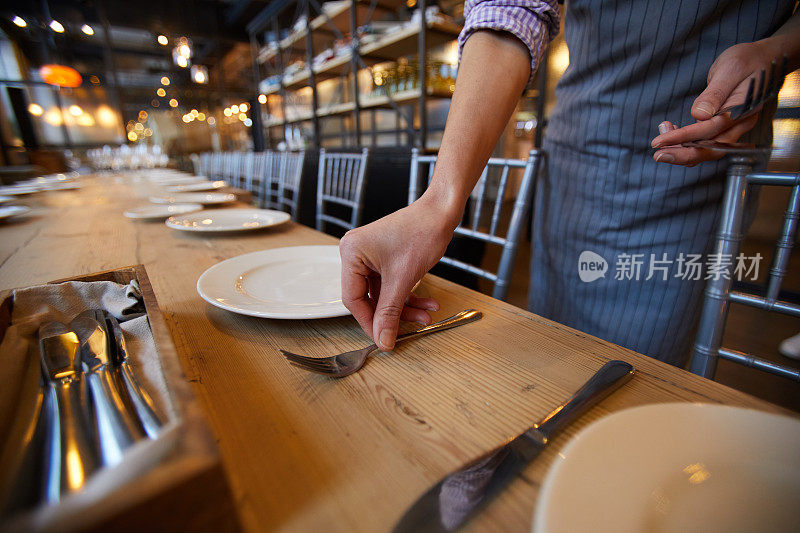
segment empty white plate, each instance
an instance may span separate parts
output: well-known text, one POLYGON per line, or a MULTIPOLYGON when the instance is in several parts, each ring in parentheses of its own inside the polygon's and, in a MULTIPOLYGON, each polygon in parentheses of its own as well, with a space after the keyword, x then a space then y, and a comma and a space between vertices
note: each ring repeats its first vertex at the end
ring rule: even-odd
POLYGON ((16 199, 10 196, 0 196, 0 204, 15 200, 16 199))
POLYGON ((543 483, 534 517, 534 532, 541 533, 585 531, 622 533, 647 531, 670 532, 796 531, 800 518, 800 422, 793 418, 746 409, 708 404, 673 403, 632 408, 606 417, 582 430, 558 454, 543 483))
POLYGON ((323 246, 302 246, 271 249, 238 256, 214 265, 202 274, 197 283, 197 290, 201 297, 211 304, 226 310, 250 316, 279 319, 309 319, 342 316, 350 314, 341 301, 340 261, 338 245, 323 246))
POLYGON ((30 211, 30 208, 25 206, 2 206, 0 209, 0 220, 7 219, 16 216, 22 215, 30 211))
POLYGON ((172 216, 200 211, 204 208, 202 204, 165 204, 149 205, 129 210, 124 212, 124 216, 131 219, 154 220, 162 220, 172 216))
POLYGON ((237 197, 233 194, 213 193, 174 193, 167 196, 156 196, 150 197, 150 202, 158 204, 183 203, 199 203, 205 205, 221 204, 234 201, 237 197))
POLYGON ((208 191, 222 188, 226 186, 226 182, 222 180, 215 181, 197 181, 199 182, 180 185, 175 185, 166 187, 166 190, 170 192, 191 192, 208 191))
POLYGON ((171 228, 185 231, 204 232, 223 232, 256 230, 285 223, 290 219, 289 213, 266 209, 242 208, 238 209, 211 210, 185 215, 173 216, 166 220, 166 225, 171 228))

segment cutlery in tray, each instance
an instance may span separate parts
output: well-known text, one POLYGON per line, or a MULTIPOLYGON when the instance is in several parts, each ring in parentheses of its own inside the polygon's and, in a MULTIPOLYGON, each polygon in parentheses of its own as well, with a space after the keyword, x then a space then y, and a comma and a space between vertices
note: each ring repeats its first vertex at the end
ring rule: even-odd
POLYGON ((103 529, 123 522, 132 529, 146 529, 177 520, 203 528, 218 522, 230 527, 235 511, 214 440, 193 398, 143 266, 135 266, 14 290, 13 295, 0 300, 0 425, 0 531, 54 530, 69 525, 70 530, 103 529), (212 497, 216 509, 198 525, 198 514, 190 502, 212 497))

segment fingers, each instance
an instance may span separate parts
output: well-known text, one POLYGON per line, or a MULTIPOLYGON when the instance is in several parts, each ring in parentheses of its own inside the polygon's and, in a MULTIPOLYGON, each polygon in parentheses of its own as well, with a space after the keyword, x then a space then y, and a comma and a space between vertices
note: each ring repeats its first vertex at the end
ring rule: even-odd
POLYGON ((720 134, 730 128, 733 123, 728 116, 719 115, 715 117, 688 125, 681 128, 673 129, 662 133, 653 139, 651 146, 655 148, 678 145, 700 139, 712 139, 720 134))
POLYGON ((743 68, 742 62, 735 59, 721 56, 710 71, 707 88, 695 99, 690 112, 694 118, 701 121, 708 120, 726 104, 731 96, 748 77, 750 72, 743 68))
POLYGON ((401 316, 401 320, 415 322, 425 325, 430 324, 432 320, 428 311, 439 311, 439 304, 434 298, 422 298, 417 296, 412 292, 406 300, 404 308, 401 316))
MULTIPOLYGON (((717 160, 724 156, 724 153, 717 150, 711 150, 676 146, 671 147, 666 147, 657 151, 653 157, 655 161, 665 163, 687 166, 694 166, 701 162, 717 160)), ((745 133, 754 127, 758 119, 758 115, 754 115, 738 123, 713 140, 724 142, 736 142, 745 133)))
POLYGON ((351 312, 367 335, 371 335, 373 327, 374 303, 370 301, 369 292, 368 275, 371 271, 345 246, 340 246, 340 253, 342 265, 341 277, 342 295, 342 301, 346 308, 351 312))
POLYGON ((404 304, 409 294, 413 284, 397 276, 393 277, 387 275, 382 279, 380 293, 374 315, 372 336, 379 348, 383 351, 391 350, 394 346, 401 317, 404 308, 404 304))
POLYGON ((433 298, 426 298, 418 296, 412 292, 406 300, 406 305, 417 308, 424 309, 430 311, 438 311, 440 307, 438 301, 433 298))

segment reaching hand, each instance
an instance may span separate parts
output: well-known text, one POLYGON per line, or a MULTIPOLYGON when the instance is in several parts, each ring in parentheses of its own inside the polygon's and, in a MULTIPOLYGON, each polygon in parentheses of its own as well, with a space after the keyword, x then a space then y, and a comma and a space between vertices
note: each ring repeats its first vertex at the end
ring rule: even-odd
POLYGON ((772 50, 768 39, 760 42, 738 44, 727 49, 716 59, 709 70, 707 87, 693 103, 691 114, 699 122, 676 129, 669 121, 659 125, 659 135, 652 140, 652 148, 660 148, 653 156, 656 161, 678 165, 693 166, 701 162, 719 159, 725 154, 716 151, 682 147, 681 143, 702 139, 709 139, 725 142, 736 142, 745 133, 754 127, 758 119, 757 114, 737 122, 731 121, 729 113, 713 116, 720 110, 733 105, 741 104, 745 100, 750 78, 759 76, 762 70, 769 72, 772 60, 779 59, 772 50))
POLYGON ((342 296, 344 305, 350 310, 365 332, 375 340, 381 350, 391 350, 394 345, 400 320, 413 321, 427 324, 432 321, 428 311, 437 311, 440 305, 434 299, 418 297, 411 293, 412 288, 442 257, 456 225, 441 206, 423 196, 415 203, 368 225, 348 231, 339 243, 342 262, 342 296))

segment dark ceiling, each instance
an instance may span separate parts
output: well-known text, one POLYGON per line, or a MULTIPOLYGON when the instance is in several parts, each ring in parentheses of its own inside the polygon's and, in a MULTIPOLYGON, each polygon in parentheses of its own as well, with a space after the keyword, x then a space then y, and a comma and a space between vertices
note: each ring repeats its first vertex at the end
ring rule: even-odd
POLYGON ((162 75, 169 75, 175 89, 183 86, 198 93, 199 88, 190 82, 188 70, 173 65, 171 54, 174 40, 182 36, 191 38, 193 49, 192 62, 209 67, 211 83, 202 89, 205 93, 251 92, 254 80, 244 75, 230 83, 230 76, 214 75, 226 55, 248 49, 242 45, 250 42, 245 26, 270 3, 260 0, 77 0, 25 1, 13 0, 0 7, 0 27, 18 46, 30 68, 34 69, 45 63, 57 62, 73 66, 87 78, 97 76, 103 86, 114 87, 114 69, 120 90, 126 92, 126 101, 141 100, 135 96, 140 92, 144 102, 152 97, 162 75), (63 34, 54 32, 46 26, 52 18, 58 21, 67 29, 63 34), (16 14, 28 22, 27 28, 18 28, 10 21, 16 14), (95 33, 90 37, 79 31, 83 24, 91 25, 95 33), (171 40, 168 46, 159 45, 156 39, 162 33, 171 40), (111 31, 106 40, 106 27, 111 31), (220 80, 228 78, 224 87, 220 80))

